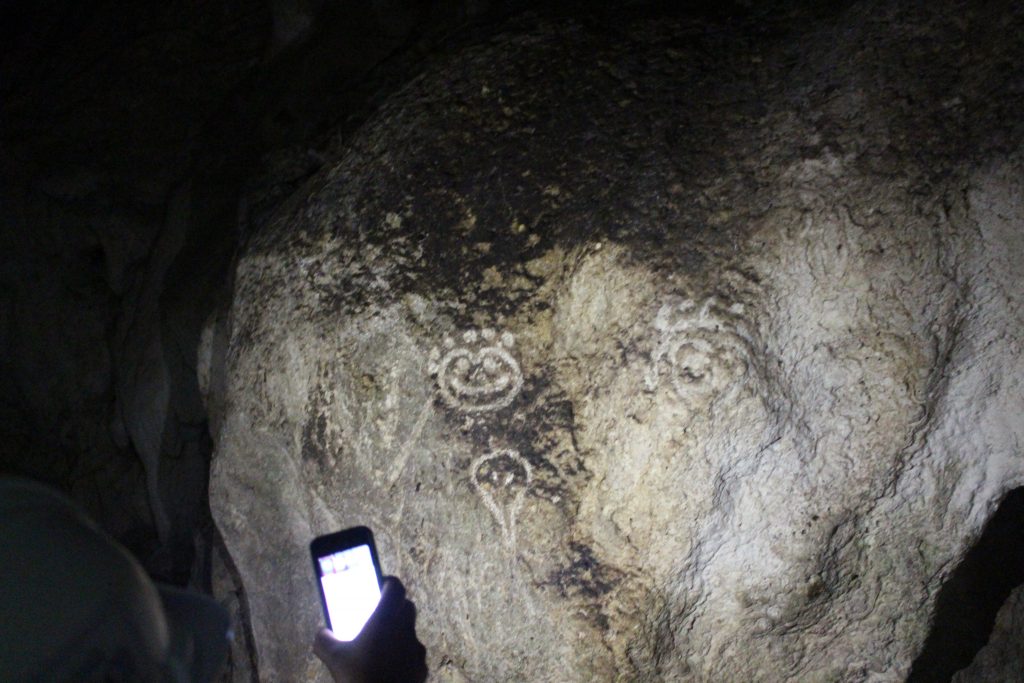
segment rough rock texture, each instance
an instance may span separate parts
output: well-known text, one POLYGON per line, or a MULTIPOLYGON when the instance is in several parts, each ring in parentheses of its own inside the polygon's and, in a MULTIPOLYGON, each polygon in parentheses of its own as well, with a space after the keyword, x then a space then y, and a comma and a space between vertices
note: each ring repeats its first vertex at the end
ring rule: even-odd
POLYGON ((236 268, 232 305, 207 330, 202 374, 216 432, 210 506, 244 584, 261 680, 328 680, 308 645, 320 617, 305 545, 317 534, 360 523, 375 529, 385 571, 402 576, 415 603, 434 681, 530 680, 893 681, 905 677, 927 634, 937 592, 1007 491, 1024 484, 1022 376, 1024 211, 1021 11, 940 3, 909 9, 871 2, 757 35, 662 21, 628 23, 615 32, 530 22, 436 64, 394 97, 348 142, 344 155, 295 195, 249 243, 236 268))

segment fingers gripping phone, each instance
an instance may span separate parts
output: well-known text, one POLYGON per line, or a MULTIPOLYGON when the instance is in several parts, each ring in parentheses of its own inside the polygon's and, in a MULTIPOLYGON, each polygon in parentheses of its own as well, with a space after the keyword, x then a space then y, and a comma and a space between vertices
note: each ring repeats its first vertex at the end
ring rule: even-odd
POLYGON ((372 533, 367 527, 360 526, 318 537, 311 542, 310 547, 318 588, 327 626, 339 640, 350 641, 358 635, 374 611, 380 599, 381 571, 372 533))

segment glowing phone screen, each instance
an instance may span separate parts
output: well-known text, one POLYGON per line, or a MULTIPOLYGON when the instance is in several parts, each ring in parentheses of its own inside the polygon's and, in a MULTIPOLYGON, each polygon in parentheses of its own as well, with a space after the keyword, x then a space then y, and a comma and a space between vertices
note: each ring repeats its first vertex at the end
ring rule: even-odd
POLYGON ((320 578, 327 607, 330 628, 338 639, 349 642, 358 635, 377 606, 380 596, 380 589, 369 546, 360 545, 318 558, 320 570, 320 578))

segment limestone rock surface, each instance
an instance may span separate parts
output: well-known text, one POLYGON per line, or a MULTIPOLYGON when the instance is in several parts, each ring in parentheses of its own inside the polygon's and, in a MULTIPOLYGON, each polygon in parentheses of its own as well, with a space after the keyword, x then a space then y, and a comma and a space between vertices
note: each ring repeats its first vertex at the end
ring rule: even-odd
POLYGON ((928 631, 935 595, 1006 492, 1023 485, 1024 181, 1019 113, 1024 105, 1020 13, 977 14, 941 2, 913 9, 868 2, 785 29, 798 37, 732 35, 661 21, 639 21, 605 33, 566 23, 530 22, 434 63, 396 95, 351 139, 343 156, 301 189, 249 243, 236 268, 232 305, 206 339, 226 340, 206 355, 216 447, 209 488, 213 514, 244 585, 261 681, 328 680, 308 645, 321 620, 306 545, 319 534, 362 523, 374 528, 385 572, 401 576, 418 608, 418 627, 435 681, 891 681, 904 679, 928 631))

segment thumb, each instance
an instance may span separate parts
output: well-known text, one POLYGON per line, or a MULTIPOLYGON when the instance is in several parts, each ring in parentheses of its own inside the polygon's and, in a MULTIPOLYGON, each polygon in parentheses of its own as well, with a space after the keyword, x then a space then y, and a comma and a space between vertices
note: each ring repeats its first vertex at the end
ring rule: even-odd
POLYGON ((314 654, 322 661, 326 664, 330 664, 339 659, 342 659, 348 656, 348 644, 336 638, 332 632, 326 628, 321 628, 316 634, 314 639, 313 650, 314 654))
POLYGON ((375 633, 382 629, 386 629, 393 621, 404 604, 406 592, 404 587, 396 577, 385 577, 381 585, 380 597, 377 606, 365 625, 361 635, 365 633, 375 633))

